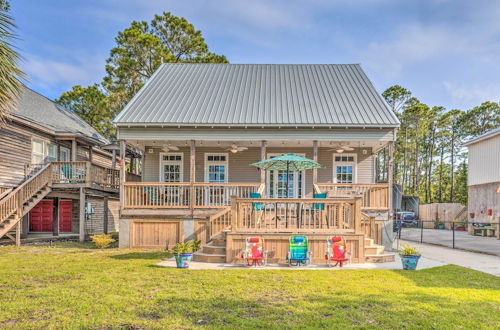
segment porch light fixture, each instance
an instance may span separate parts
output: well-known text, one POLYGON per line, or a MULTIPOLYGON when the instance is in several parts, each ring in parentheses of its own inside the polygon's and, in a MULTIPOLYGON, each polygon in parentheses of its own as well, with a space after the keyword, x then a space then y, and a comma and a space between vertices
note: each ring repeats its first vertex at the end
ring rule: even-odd
POLYGON ((339 153, 343 153, 344 151, 344 149, 340 148, 336 149, 336 152, 339 153))

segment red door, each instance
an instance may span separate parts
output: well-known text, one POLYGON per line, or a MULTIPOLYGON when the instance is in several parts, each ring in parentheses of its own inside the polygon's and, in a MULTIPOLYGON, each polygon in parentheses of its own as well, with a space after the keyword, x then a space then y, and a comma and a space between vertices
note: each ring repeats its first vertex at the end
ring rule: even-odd
POLYGON ((29 217, 30 231, 33 232, 53 232, 53 200, 41 200, 30 212, 30 219, 29 217))
POLYGON ((72 230, 72 200, 60 200, 59 203, 59 231, 62 232, 71 232, 72 230))

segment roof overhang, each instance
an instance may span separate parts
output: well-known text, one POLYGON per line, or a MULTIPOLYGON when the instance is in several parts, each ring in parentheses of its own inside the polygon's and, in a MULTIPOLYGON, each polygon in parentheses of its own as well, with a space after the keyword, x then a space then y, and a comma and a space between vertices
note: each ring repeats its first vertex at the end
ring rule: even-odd
POLYGON ((473 144, 477 143, 481 141, 489 139, 497 136, 500 135, 500 128, 497 128, 478 137, 472 139, 463 145, 467 147, 473 144))

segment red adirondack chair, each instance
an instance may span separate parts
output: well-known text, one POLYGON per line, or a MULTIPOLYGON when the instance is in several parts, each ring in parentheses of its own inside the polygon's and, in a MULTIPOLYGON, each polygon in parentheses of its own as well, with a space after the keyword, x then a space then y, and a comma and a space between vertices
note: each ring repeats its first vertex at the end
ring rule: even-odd
POLYGON ((334 267, 338 265, 341 267, 343 266, 344 262, 349 261, 350 263, 350 258, 346 257, 351 255, 347 250, 346 244, 344 238, 340 236, 334 236, 332 237, 328 237, 327 242, 327 251, 325 257, 329 266, 333 266, 334 267), (336 263, 332 265, 332 262, 336 263))

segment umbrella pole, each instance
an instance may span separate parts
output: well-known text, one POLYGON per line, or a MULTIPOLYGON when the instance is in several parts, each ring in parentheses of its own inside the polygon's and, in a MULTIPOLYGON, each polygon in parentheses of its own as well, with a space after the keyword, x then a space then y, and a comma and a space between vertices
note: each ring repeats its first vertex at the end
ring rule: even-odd
MULTIPOLYGON (((291 162, 287 161, 286 179, 286 198, 289 198, 289 163, 291 162)), ((286 228, 288 228, 288 205, 289 204, 285 203, 286 211, 286 228)))

